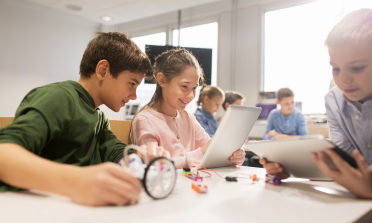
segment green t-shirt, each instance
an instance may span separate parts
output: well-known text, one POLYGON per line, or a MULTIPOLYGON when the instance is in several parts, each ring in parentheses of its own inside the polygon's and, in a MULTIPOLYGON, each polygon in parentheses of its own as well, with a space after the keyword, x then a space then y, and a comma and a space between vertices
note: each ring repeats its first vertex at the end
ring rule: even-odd
MULTIPOLYGON (((0 130, 0 143, 14 143, 19 145, 39 156, 56 162, 81 166, 85 166, 97 164, 107 161, 114 161, 122 155, 125 144, 119 141, 111 131, 109 122, 102 111, 95 108, 95 104, 93 99, 87 91, 78 83, 74 81, 66 81, 47 85, 31 90, 22 101, 16 112, 15 118, 12 124, 0 130)), ((18 190, 12 187, 0 181, 0 191, 18 190)))

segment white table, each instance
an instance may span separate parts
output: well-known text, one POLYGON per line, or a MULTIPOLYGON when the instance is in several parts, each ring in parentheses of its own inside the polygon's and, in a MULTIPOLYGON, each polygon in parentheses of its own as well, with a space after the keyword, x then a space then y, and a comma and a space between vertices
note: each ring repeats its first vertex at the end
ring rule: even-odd
MULTIPOLYGON (((285 182, 280 186, 275 186, 261 182, 254 184, 249 180, 243 179, 238 182, 227 182, 212 172, 212 178, 203 180, 209 187, 208 194, 197 194, 191 187, 191 180, 181 175, 180 169, 176 187, 171 195, 167 199, 154 201, 142 192, 140 204, 126 207, 88 207, 75 204, 66 198, 55 195, 51 196, 40 195, 32 192, 9 192, 0 194, 0 222, 25 222, 29 223, 56 222, 76 222, 80 223, 107 222, 211 222, 336 222, 351 222, 358 221, 363 222, 367 219, 372 217, 372 201, 356 199, 343 188, 332 182, 301 182, 294 179, 290 182, 285 182)), ((263 177, 265 173, 264 169, 248 167, 241 167, 235 168, 229 167, 214 169, 221 174, 234 176, 239 173, 250 174, 256 173, 259 177, 263 177)))

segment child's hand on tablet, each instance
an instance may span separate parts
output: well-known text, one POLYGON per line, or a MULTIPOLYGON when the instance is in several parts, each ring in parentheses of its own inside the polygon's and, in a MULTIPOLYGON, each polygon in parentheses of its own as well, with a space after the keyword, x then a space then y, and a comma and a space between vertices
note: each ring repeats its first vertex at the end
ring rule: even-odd
POLYGON ((273 175, 278 178, 281 179, 285 179, 289 177, 289 175, 283 172, 283 168, 281 167, 279 163, 274 163, 268 162, 265 158, 261 158, 259 161, 261 165, 262 164, 266 170, 267 174, 273 175))
POLYGON ((325 151, 333 162, 337 169, 332 168, 327 164, 324 152, 312 153, 311 155, 320 170, 325 174, 331 177, 334 181, 343 186, 355 195, 361 198, 372 198, 372 173, 364 157, 360 153, 356 148, 353 152, 353 156, 357 163, 358 169, 352 167, 333 151, 329 149, 325 151))
POLYGON ((244 163, 245 157, 245 151, 241 148, 239 149, 232 154, 229 158, 230 162, 235 166, 238 165, 242 165, 244 163))

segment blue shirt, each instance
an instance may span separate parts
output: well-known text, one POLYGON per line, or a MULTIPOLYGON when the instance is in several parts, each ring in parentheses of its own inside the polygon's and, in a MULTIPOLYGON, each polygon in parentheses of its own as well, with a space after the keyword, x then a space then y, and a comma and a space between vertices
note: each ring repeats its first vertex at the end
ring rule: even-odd
POLYGON ((349 101, 343 93, 338 87, 333 87, 325 97, 326 108, 330 130, 330 137, 332 142, 337 146, 352 156, 353 149, 358 149, 365 158, 368 164, 372 166, 372 116, 372 100, 367 101, 362 104, 354 101, 349 101))
POLYGON ((306 122, 304 116, 301 112, 296 109, 293 110, 291 114, 287 116, 283 116, 280 110, 276 109, 273 109, 270 113, 268 117, 268 121, 263 139, 268 140, 275 139, 276 136, 275 136, 268 138, 268 135, 267 137, 269 131, 274 130, 280 134, 293 135, 304 136, 308 134, 307 129, 306 122))
POLYGON ((213 137, 218 127, 218 122, 216 118, 216 117, 202 109, 201 107, 198 107, 194 114, 197 120, 208 134, 211 138, 213 137))

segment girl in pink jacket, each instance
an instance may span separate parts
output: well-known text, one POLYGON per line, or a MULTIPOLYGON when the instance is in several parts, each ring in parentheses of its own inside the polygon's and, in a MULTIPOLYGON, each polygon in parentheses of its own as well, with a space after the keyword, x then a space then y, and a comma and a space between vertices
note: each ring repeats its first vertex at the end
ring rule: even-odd
MULTIPOLYGON (((130 135, 133 144, 140 145, 151 143, 161 146, 170 153, 172 158, 178 158, 176 164, 176 168, 190 167, 194 167, 199 164, 209 145, 210 138, 193 115, 185 111, 186 106, 195 98, 196 89, 199 84, 203 82, 203 72, 196 58, 188 51, 184 49, 174 49, 163 53, 155 58, 154 69, 154 73, 157 83, 156 90, 151 100, 135 117, 132 123, 132 129, 130 135)), ((245 153, 241 148, 228 157, 233 165, 241 165, 244 161, 245 153)))

